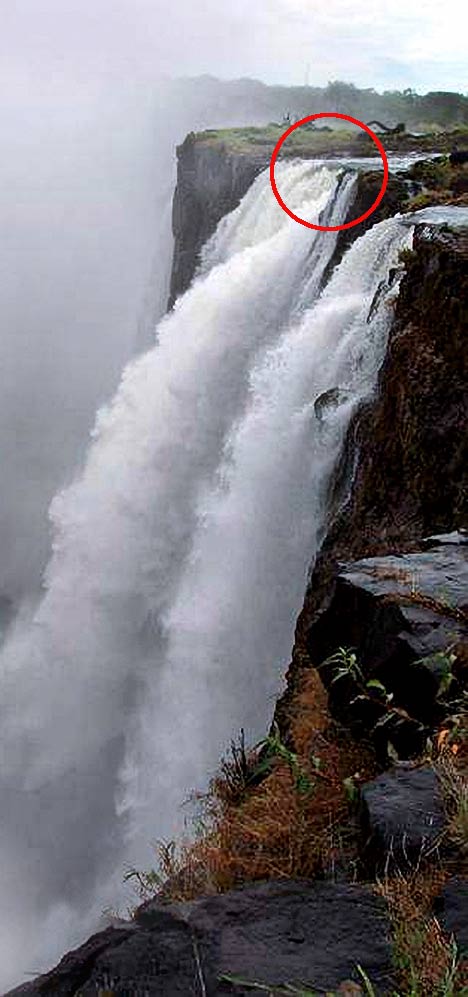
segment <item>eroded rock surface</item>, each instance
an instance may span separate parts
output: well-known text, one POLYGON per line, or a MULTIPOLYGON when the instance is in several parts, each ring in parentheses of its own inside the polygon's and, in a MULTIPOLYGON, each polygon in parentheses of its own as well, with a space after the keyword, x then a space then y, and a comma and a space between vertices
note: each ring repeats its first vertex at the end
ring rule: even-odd
POLYGON ((170 290, 169 307, 173 304, 176 298, 187 290, 194 276, 200 260, 200 250, 209 237, 213 234, 220 220, 238 205, 256 177, 266 165, 262 157, 244 156, 223 150, 223 146, 213 146, 196 142, 195 136, 189 135, 177 150, 178 161, 177 182, 173 202, 172 220, 174 239, 174 248, 170 290))
POLYGON ((459 877, 453 877, 444 886, 434 905, 434 912, 448 936, 454 937, 459 953, 466 958, 468 954, 468 879, 459 877))
POLYGON ((368 847, 375 855, 379 871, 414 869, 421 860, 434 855, 439 848, 446 823, 443 795, 436 775, 431 767, 411 768, 402 767, 385 773, 363 787, 361 791, 363 814, 369 837, 368 847))
POLYGON ((422 751, 428 731, 444 716, 448 692, 451 698, 461 693, 467 683, 466 650, 468 643, 468 549, 461 534, 459 543, 452 534, 445 544, 439 536, 433 548, 404 555, 369 558, 343 565, 336 578, 329 604, 312 625, 308 637, 309 654, 329 689, 331 708, 342 721, 359 735, 374 734, 376 742, 389 739, 402 758, 412 757, 422 751), (336 682, 337 662, 330 659, 339 647, 353 649, 362 673, 362 680, 350 673, 336 682), (366 686, 368 681, 382 686, 366 686), (386 703, 386 694, 392 698, 386 703))
POLYGON ((9 997, 71 997, 79 992, 80 997, 95 997, 98 992, 110 991, 114 997, 189 997, 214 997, 229 993, 247 996, 252 990, 221 978, 231 976, 265 984, 308 983, 322 989, 333 989, 345 980, 359 980, 356 968, 358 964, 364 968, 378 994, 390 987, 392 975, 392 953, 389 923, 385 903, 366 887, 301 881, 283 881, 260 884, 187 903, 164 906, 156 901, 140 908, 134 923, 120 929, 111 929, 95 937, 64 960, 56 970, 11 992, 9 997))

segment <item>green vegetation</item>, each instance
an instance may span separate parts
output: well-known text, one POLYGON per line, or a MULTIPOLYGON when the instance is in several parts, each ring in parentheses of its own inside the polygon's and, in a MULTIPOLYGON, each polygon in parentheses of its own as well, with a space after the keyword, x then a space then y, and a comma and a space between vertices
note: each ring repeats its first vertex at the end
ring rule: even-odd
MULTIPOLYGON (((336 128, 310 123, 293 131, 284 144, 280 153, 281 157, 299 157, 304 158, 339 155, 357 157, 377 154, 375 144, 369 136, 358 128, 336 128)), ((262 127, 215 129, 190 134, 189 141, 220 148, 232 154, 255 156, 268 160, 276 144, 287 128, 286 123, 271 123, 262 127)), ((379 136, 387 152, 405 153, 414 151, 445 154, 450 152, 456 142, 461 148, 468 147, 468 127, 447 132, 433 131, 416 135, 409 133, 383 134, 379 136)), ((437 183, 444 183, 444 164, 427 164, 426 181, 435 177, 437 183)), ((424 176, 414 178, 424 182, 424 176)))
MULTIPOLYGON (((422 189, 403 206, 403 211, 416 210, 438 204, 449 204, 468 205, 468 165, 452 166, 448 157, 439 157, 433 160, 425 160, 415 163, 408 172, 409 178, 420 184, 422 189)), ((464 147, 468 149, 468 135, 464 140, 464 147)))
MULTIPOLYGON (((397 761, 396 752, 391 740, 391 732, 410 719, 422 731, 424 726, 409 715, 402 707, 398 707, 393 704, 393 693, 389 692, 381 681, 374 678, 366 680, 353 650, 341 647, 337 651, 323 662, 323 666, 333 665, 333 677, 331 681, 332 686, 344 679, 351 679, 355 691, 348 705, 352 706, 360 702, 366 702, 376 701, 382 708, 382 714, 373 727, 374 731, 386 727, 389 731, 387 749, 390 757, 397 761)), ((353 788, 349 782, 345 786, 351 800, 353 788)), ((441 660, 446 661, 445 655, 440 655, 441 660)), ((455 658, 453 656, 450 660, 450 668, 455 658)))
MULTIPOLYGON (((274 725, 273 732, 257 746, 263 756, 256 769, 257 774, 263 774, 271 771, 276 760, 280 760, 286 763, 291 774, 296 792, 299 796, 310 794, 313 790, 313 780, 303 766, 299 762, 297 754, 288 749, 282 742, 276 725, 274 725)), ((321 764, 318 756, 313 756, 309 760, 313 767, 318 773, 321 764)))
MULTIPOLYGON (((294 157, 331 154, 334 149, 338 152, 354 149, 356 155, 368 148, 370 141, 365 133, 355 130, 315 128, 310 125, 305 125, 291 134, 284 145, 282 155, 294 157)), ((287 128, 287 124, 271 124, 264 127, 237 128, 205 131, 196 135, 196 140, 212 145, 221 145, 232 153, 253 155, 257 153, 270 156, 276 144, 287 128)))

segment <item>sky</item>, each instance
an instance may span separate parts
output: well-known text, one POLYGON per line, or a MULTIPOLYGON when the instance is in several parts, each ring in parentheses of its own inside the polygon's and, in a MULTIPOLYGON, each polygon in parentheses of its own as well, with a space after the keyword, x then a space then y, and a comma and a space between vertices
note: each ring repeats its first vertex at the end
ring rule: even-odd
POLYGON ((224 78, 250 76, 272 83, 325 85, 332 78, 381 89, 412 87, 420 92, 437 89, 468 90, 466 47, 467 10, 461 0, 418 0, 418 4, 402 0, 331 0, 235 0, 173 0, 172 4, 158 0, 0 0, 0 80, 13 99, 38 87, 59 89, 68 80, 84 91, 126 75, 145 81, 161 74, 171 76, 210 73, 224 78))

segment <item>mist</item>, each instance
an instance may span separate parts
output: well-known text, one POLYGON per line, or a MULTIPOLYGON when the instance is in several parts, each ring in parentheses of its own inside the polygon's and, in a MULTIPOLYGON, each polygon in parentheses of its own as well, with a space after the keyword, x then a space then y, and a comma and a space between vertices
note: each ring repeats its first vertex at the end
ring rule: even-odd
MULTIPOLYGON (((90 41, 91 8, 65 24, 58 5, 19 5, 8 12, 10 35, 3 33, 0 186, 1 261, 0 266, 0 447, 2 474, 0 505, 0 637, 6 641, 2 661, 2 805, 7 816, 2 829, 0 988, 16 982, 22 973, 44 969, 67 946, 86 934, 107 901, 112 904, 124 871, 122 828, 112 831, 116 771, 122 759, 122 736, 105 740, 98 759, 86 750, 86 763, 69 758, 63 768, 63 740, 57 727, 62 713, 61 695, 72 688, 64 670, 63 654, 51 645, 41 661, 36 659, 37 617, 34 610, 40 599, 53 536, 48 510, 55 494, 80 479, 98 409, 111 399, 127 361, 153 344, 157 321, 166 308, 171 257, 171 204, 175 175, 175 147, 190 128, 267 120, 270 110, 252 99, 251 87, 222 85, 212 78, 177 83, 161 77, 157 45, 152 63, 132 58, 125 64, 125 34, 115 32, 108 60, 90 41), (38 787, 31 787, 26 776, 30 748, 49 729, 52 738, 38 787), (82 826, 94 828, 93 854, 82 826), (44 923, 35 940, 39 910, 44 923), (51 724, 42 711, 49 702, 51 724)), ((73 656, 69 661, 82 693, 72 709, 84 717, 99 706, 95 678, 103 664, 98 648, 86 655, 88 679, 73 656)), ((184 71, 184 55, 173 71, 184 71)))
POLYGON ((47 510, 53 495, 79 470, 97 407, 111 396, 127 359, 151 343, 156 321, 165 310, 171 253, 171 202, 175 173, 175 147, 189 129, 223 121, 239 123, 256 117, 250 104, 243 115, 240 98, 219 100, 213 83, 198 89, 190 100, 190 89, 162 82, 145 85, 116 80, 89 93, 78 88, 59 93, 55 87, 3 105, 0 121, 3 143, 0 165, 0 224, 2 235, 0 254, 0 444, 2 475, 0 503, 0 600, 15 605, 37 592, 50 543, 47 510))

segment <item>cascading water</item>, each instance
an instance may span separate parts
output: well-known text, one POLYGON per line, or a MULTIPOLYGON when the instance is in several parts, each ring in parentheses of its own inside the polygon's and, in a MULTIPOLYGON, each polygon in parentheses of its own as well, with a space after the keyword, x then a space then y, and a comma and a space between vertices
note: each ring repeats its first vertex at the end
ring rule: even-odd
MULTIPOLYGON (((0 899, 5 942, 0 942, 1 983, 6 986, 26 971, 39 969, 92 928, 89 912, 113 901, 125 863, 149 864, 149 841, 173 834, 180 825, 180 804, 192 788, 202 786, 229 739, 243 725, 251 738, 266 729, 288 657, 309 567, 326 522, 327 491, 352 412, 373 387, 383 355, 389 321, 387 276, 412 233, 395 219, 379 225, 355 242, 319 297, 320 282, 335 245, 335 233, 316 233, 292 222, 273 200, 267 174, 262 174, 205 248, 200 272, 192 287, 159 326, 156 346, 126 369, 114 401, 99 414, 82 477, 54 500, 51 511, 55 539, 43 599, 32 620, 18 620, 3 649, 1 701, 2 801, 0 899), (38 911, 44 935, 28 948, 38 953, 24 966, 23 935, 37 936, 38 911), (338 386, 335 406, 313 407, 319 395, 338 386)), ((296 163, 279 165, 278 180, 289 204, 303 217, 339 224, 351 198, 353 179, 329 168, 296 163)))

